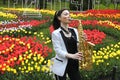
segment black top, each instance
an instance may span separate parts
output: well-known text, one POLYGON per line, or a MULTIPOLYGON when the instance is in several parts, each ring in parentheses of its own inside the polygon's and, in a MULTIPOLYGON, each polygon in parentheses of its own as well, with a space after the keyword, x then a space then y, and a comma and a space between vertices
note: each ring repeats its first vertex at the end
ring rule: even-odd
MULTIPOLYGON (((75 32, 74 29, 70 29, 69 27, 69 31, 71 32, 72 36, 70 37, 66 37, 62 31, 60 31, 61 34, 65 44, 66 48, 68 52, 69 53, 74 54, 78 52, 77 47, 77 37, 75 32)), ((67 71, 71 70, 72 69, 77 69, 78 71, 78 66, 79 68, 78 64, 79 66, 78 61, 79 60, 72 59, 68 59, 67 71)))
POLYGON ((61 30, 61 34, 64 41, 66 48, 69 54, 70 53, 74 54, 74 53, 78 52, 77 49, 77 38, 76 34, 74 30, 69 28, 69 32, 70 31, 72 36, 70 37, 66 37, 61 30))

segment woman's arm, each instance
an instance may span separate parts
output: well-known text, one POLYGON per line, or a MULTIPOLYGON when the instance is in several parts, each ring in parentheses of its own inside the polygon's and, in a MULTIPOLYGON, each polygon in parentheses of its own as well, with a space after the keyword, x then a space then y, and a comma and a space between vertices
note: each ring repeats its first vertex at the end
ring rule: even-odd
POLYGON ((62 43, 60 41, 60 34, 55 33, 57 32, 52 32, 52 41, 53 47, 56 53, 57 55, 58 53, 58 56, 65 58, 66 58, 66 56, 67 52, 62 50, 62 44, 61 46, 62 43))
POLYGON ((63 51, 62 47, 64 47, 60 44, 62 44, 60 41, 60 35, 54 32, 52 34, 52 39, 53 47, 57 55, 63 58, 68 58, 81 60, 82 54, 80 52, 73 54, 66 52, 68 51, 63 51))

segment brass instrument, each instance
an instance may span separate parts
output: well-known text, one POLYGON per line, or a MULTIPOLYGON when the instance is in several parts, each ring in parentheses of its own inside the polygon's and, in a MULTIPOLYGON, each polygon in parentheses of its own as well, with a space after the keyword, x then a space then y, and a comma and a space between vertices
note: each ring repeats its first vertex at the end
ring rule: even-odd
POLYGON ((79 41, 79 45, 78 48, 79 52, 82 52, 82 59, 83 60, 79 61, 80 67, 80 69, 88 70, 92 69, 92 51, 94 44, 90 42, 87 41, 85 37, 85 32, 84 34, 82 25, 81 20, 77 20, 79 21, 78 30, 79 41))

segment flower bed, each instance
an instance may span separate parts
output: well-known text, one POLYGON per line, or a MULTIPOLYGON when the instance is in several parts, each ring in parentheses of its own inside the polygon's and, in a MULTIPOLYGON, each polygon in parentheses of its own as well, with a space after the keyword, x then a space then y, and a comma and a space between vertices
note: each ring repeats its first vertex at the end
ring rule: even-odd
MULTIPOLYGON (((0 47, 1 45, 0 49, 0 64, 1 62, 0 69, 1 75, 0 79, 4 80, 8 79, 13 80, 28 80, 26 79, 33 80, 39 80, 43 79, 48 80, 52 80, 52 74, 47 72, 49 72, 50 59, 53 55, 54 57, 54 52, 52 49, 50 33, 51 32, 54 30, 53 27, 48 27, 53 25, 51 23, 55 11, 52 10, 36 10, 42 12, 43 17, 41 20, 32 20, 24 21, 24 20, 20 22, 17 19, 10 22, 5 22, 5 20, 0 23, 0 27, 2 30, 3 26, 4 28, 5 29, 0 31, 0 47), (49 20, 45 20, 44 17, 47 17, 45 16, 49 16, 49 20), (19 28, 20 25, 24 25, 24 26, 19 28), (33 25, 29 27, 25 26, 28 25, 33 25), (51 53, 53 54, 48 54, 51 53), (50 28, 50 32, 49 31, 50 28)), ((98 77, 102 71, 103 75, 107 75, 115 64, 119 69, 120 67, 119 61, 120 55, 119 56, 120 51, 120 36, 119 38, 120 32, 120 11, 118 10, 90 10, 83 13, 75 13, 71 12, 72 19, 73 18, 82 19, 82 23, 84 31, 87 35, 88 37, 88 41, 90 41, 96 44, 94 48, 93 61, 93 69, 90 71, 80 70, 81 74, 83 74, 82 76, 82 80, 97 80, 98 77)), ((78 22, 76 21, 72 21, 69 25, 69 26, 77 28, 78 24, 78 22)), ((24 9, 10 9, 9 10, 18 12, 19 16, 19 18, 22 11, 23 13, 24 9)), ((37 11, 33 9, 32 9, 26 9, 29 11, 37 11)), ((9 9, 4 9, 7 10, 9 9)))
MULTIPOLYGON (((36 70, 40 71, 41 68, 43 71, 47 69, 45 66, 43 69, 40 67, 44 60, 44 58, 48 56, 48 53, 51 53, 51 49, 48 47, 44 45, 39 43, 38 41, 36 42, 35 43, 36 39, 37 38, 27 37, 21 37, 20 39, 18 38, 14 38, 7 36, 4 37, 0 36, 0 72, 3 73, 6 71, 10 72, 10 71, 14 73, 17 73, 17 70, 13 68, 18 65, 22 65, 17 68, 21 70, 20 71, 24 72, 28 72, 27 73, 36 69, 36 70)), ((48 64, 50 64, 49 61, 48 64)), ((47 64, 46 62, 45 64, 47 64)))
POLYGON ((9 13, 5 13, 0 11, 0 17, 7 18, 14 18, 12 19, 17 18, 17 15, 9 13))

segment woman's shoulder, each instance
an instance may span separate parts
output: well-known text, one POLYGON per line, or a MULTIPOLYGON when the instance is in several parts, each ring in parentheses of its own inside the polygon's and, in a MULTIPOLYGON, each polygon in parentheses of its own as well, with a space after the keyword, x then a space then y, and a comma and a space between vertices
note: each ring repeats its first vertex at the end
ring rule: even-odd
POLYGON ((72 29, 76 29, 78 28, 70 27, 68 28, 72 29))
POLYGON ((62 30, 59 28, 55 30, 51 33, 53 34, 57 34, 62 30))

